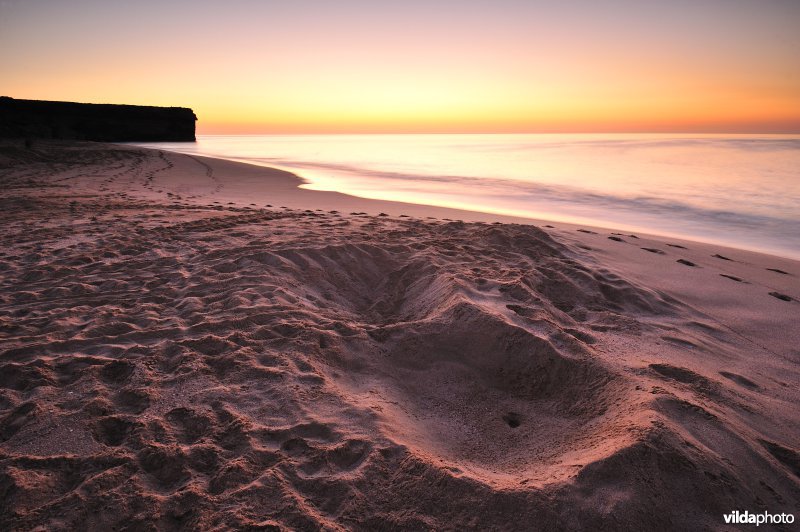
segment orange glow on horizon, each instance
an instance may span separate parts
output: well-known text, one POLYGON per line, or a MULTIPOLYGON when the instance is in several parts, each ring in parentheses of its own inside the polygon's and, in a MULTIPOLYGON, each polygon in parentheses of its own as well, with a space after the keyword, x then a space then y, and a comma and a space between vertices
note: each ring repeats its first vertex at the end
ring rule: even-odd
POLYGON ((588 2, 578 8, 498 0, 497 4, 465 3, 456 8, 447 2, 389 7, 353 0, 334 4, 303 0, 286 5, 231 0, 231 8, 222 12, 215 3, 175 1, 164 5, 158 18, 141 10, 88 0, 78 0, 92 9, 38 8, 35 2, 10 2, 0 7, 0 70, 3 74, 2 94, 18 98, 193 107, 199 118, 198 133, 328 133, 631 132, 800 133, 800 63, 795 60, 800 44, 794 22, 800 19, 800 7, 767 0, 733 10, 721 0, 704 0, 689 8, 654 2, 588 2), (125 19, 123 27, 112 22, 125 19))

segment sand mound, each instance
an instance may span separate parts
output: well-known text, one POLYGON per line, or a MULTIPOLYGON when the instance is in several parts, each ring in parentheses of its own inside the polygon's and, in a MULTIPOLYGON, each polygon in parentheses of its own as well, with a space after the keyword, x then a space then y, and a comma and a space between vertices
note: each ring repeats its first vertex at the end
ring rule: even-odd
POLYGON ((620 398, 618 376, 591 355, 592 334, 577 329, 577 323, 555 305, 577 312, 585 320, 598 313, 606 321, 609 308, 619 308, 617 291, 629 290, 637 294, 629 303, 659 306, 658 298, 623 283, 614 286, 587 275, 567 261, 548 236, 531 227, 492 228, 459 224, 430 227, 408 222, 409 234, 425 233, 426 247, 395 245, 391 252, 376 246, 361 247, 353 244, 278 251, 298 266, 293 273, 299 285, 326 300, 326 315, 348 317, 347 329, 320 336, 321 344, 339 351, 332 356, 324 349, 317 358, 326 374, 338 373, 347 396, 365 394, 383 404, 382 427, 393 439, 438 462, 445 461, 455 469, 466 470, 486 481, 498 475, 529 481, 534 477, 552 479, 554 472, 548 468, 570 452, 585 452, 603 438, 604 420, 614 423, 608 407, 620 398), (485 265, 486 248, 505 247, 516 238, 518 245, 503 269, 485 265), (455 226, 473 246, 455 255, 441 239, 450 240, 455 226), (552 290, 555 283, 573 288, 560 293, 556 303, 544 297, 542 287, 552 290), (586 425, 595 421, 598 431, 585 430, 586 425), (484 266, 465 270, 463 264, 484 266))
MULTIPOLYGON (((738 335, 661 291, 647 288, 593 262, 534 226, 430 221, 416 219, 127 199, 123 187, 106 196, 6 193, 0 272, 0 528, 177 529, 454 529, 458 528, 649 529, 720 527, 722 514, 738 508, 791 511, 800 501, 793 388, 797 374, 777 357, 764 366, 782 369, 755 375, 744 361, 753 355, 738 335)), ((131 156, 140 166, 119 168, 131 183, 157 185, 186 160, 136 151, 100 157, 100 166, 131 156)), ((22 167, 34 182, 49 182, 64 174, 52 163, 27 161, 22 167)))

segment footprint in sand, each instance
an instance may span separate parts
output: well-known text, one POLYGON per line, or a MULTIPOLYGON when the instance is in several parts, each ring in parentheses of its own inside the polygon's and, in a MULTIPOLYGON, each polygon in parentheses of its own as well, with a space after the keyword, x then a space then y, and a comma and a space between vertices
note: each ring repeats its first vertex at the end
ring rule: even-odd
POLYGON ((19 406, 4 418, 0 423, 0 442, 8 440, 26 424, 35 418, 40 409, 35 402, 27 402, 19 406))
POLYGON ((578 232, 580 232, 588 234, 599 234, 595 232, 590 230, 582 229, 577 229, 578 232))
POLYGON ((625 240, 619 237, 615 236, 609 236, 608 239, 619 242, 625 242, 625 240))
POLYGON ((179 407, 170 411, 165 415, 165 419, 171 424, 175 432, 174 435, 179 442, 186 444, 192 444, 197 442, 209 433, 213 427, 213 423, 210 417, 202 412, 187 408, 179 407))
POLYGON ((773 268, 766 268, 766 270, 774 272, 785 275, 789 275, 789 273, 785 271, 779 269, 773 268))
POLYGON ((738 277, 732 275, 726 274, 722 274, 721 272, 720 276, 730 279, 734 281, 742 283, 746 283, 744 280, 738 277))
POLYGON ((716 254, 711 257, 716 258, 727 261, 733 261, 733 259, 731 259, 722 255, 718 254, 716 254))
POLYGON ((720 371, 719 374, 724 377, 746 388, 755 389, 760 387, 754 382, 741 375, 734 373, 724 371, 720 371))
POLYGON ((119 416, 108 416, 102 418, 95 423, 93 427, 92 434, 95 440, 107 446, 114 447, 121 445, 132 431, 135 425, 134 423, 119 416))
POLYGON ((789 302, 793 301, 793 298, 787 295, 777 292, 771 292, 768 294, 780 300, 789 302))
POLYGON ((146 390, 140 389, 123 389, 118 392, 115 399, 115 403, 117 407, 124 412, 135 414, 138 414, 150 407, 150 395, 146 390))
POLYGON ((665 252, 659 249, 655 248, 648 248, 644 247, 640 249, 650 252, 651 253, 652 253, 664 255, 666 253, 665 252))
POLYGON ((675 244, 665 244, 668 246, 680 249, 688 249, 684 246, 675 244))
POLYGON ((793 472, 795 476, 800 477, 800 453, 794 450, 770 441, 759 439, 758 441, 768 450, 770 454, 787 467, 793 472))
POLYGON ((511 428, 518 428, 521 424, 521 420, 520 415, 514 412, 508 412, 502 416, 503 421, 511 428))
POLYGON ((656 372, 660 376, 686 384, 699 385, 705 386, 706 388, 710 387, 712 383, 705 377, 687 368, 660 363, 649 364, 649 368, 656 372))
POLYGON ((675 262, 677 262, 684 265, 692 267, 696 267, 698 266, 694 263, 688 260, 684 259, 679 259, 675 262))

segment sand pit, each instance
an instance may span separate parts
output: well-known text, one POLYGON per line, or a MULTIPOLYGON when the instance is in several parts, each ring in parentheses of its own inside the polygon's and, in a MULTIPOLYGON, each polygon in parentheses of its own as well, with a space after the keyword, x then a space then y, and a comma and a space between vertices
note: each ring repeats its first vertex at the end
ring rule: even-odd
POLYGON ((484 529, 724 529, 722 515, 736 509, 800 513, 797 319, 800 267, 793 261, 689 242, 666 242, 643 235, 610 241, 608 230, 491 222, 489 217, 300 190, 289 173, 128 147, 47 143, 31 153, 12 146, 3 147, 0 282, 0 528, 7 529, 484 529))

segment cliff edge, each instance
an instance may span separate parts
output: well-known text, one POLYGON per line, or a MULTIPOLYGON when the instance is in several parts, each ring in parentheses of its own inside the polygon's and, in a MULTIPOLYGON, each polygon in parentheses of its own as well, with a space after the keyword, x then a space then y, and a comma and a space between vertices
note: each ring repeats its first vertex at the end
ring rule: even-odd
POLYGON ((92 104, 68 102, 27 100, 0 97, 0 138, 48 138, 114 142, 131 141, 195 141, 195 124, 197 117, 190 108, 103 104, 92 104))

